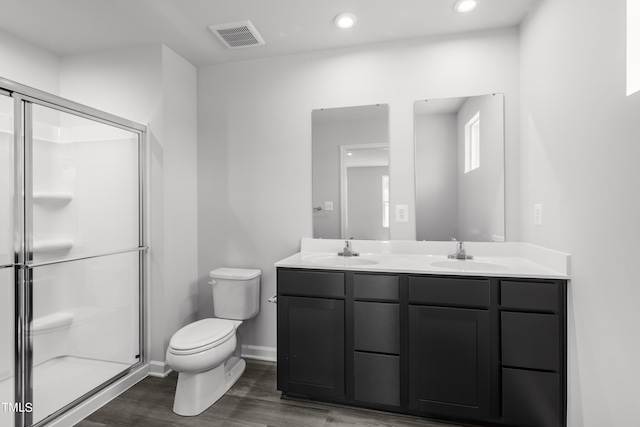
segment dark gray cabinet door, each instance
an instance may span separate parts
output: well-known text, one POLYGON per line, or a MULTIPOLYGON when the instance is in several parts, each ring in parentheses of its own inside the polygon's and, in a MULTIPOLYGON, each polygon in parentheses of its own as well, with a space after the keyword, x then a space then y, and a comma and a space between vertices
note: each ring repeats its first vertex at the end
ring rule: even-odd
POLYGON ((503 420, 506 424, 527 427, 560 427, 564 425, 562 408, 563 404, 560 389, 560 375, 556 373, 529 370, 502 368, 502 390, 503 420))
POLYGON ((400 406, 400 357, 393 355, 359 352, 354 352, 354 400, 359 402, 393 406, 397 407, 400 406))
POLYGON ((483 310, 450 308, 410 305, 409 310, 409 383, 410 408, 426 415, 430 414, 481 420, 489 419, 490 397, 490 322, 489 311, 483 310))
POLYGON ((344 338, 345 334, 344 313, 344 301, 331 299, 278 296, 278 389, 284 392, 288 392, 341 399, 345 398, 345 359, 344 338))

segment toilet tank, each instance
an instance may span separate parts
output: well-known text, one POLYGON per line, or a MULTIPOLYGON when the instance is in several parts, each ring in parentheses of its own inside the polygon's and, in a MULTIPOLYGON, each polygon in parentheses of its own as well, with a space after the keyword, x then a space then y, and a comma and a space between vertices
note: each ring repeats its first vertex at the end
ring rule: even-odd
POLYGON ((237 320, 244 320, 249 319, 257 315, 259 311, 260 285, 260 279, 261 271, 257 269, 223 268, 219 268, 210 272, 210 284, 212 285, 213 295, 214 317, 219 318, 237 320))

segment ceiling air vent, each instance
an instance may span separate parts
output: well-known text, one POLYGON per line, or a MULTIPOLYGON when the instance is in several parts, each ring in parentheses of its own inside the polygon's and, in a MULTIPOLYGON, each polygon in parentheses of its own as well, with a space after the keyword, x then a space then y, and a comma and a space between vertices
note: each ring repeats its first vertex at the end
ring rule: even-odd
POLYGON ((211 25, 207 27, 223 42, 225 46, 231 49, 235 49, 263 45, 266 43, 249 20, 222 24, 211 25))

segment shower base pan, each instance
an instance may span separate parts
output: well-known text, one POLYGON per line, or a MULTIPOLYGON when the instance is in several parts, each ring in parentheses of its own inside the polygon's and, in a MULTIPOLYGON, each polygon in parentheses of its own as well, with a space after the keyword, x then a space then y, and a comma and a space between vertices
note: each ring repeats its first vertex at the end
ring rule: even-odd
MULTIPOLYGON (((33 372, 33 421, 35 424, 76 399, 129 368, 129 364, 83 358, 71 356, 61 356, 44 362, 34 367, 33 372)), ((14 402, 13 395, 13 378, 8 378, 0 382, 0 402, 14 402)), ((4 417, 9 414, 0 412, 0 426, 4 417)))

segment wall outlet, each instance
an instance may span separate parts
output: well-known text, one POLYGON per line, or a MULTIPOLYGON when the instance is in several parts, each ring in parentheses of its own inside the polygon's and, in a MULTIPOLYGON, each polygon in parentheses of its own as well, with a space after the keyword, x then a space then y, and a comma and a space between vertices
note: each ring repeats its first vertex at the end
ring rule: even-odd
POLYGON ((324 204, 324 210, 327 211, 333 211, 333 202, 331 201, 325 201, 324 204))
POLYGON ((534 225, 542 225, 542 204, 538 203, 534 204, 534 225))
POLYGON ((408 222, 408 205, 395 205, 395 210, 396 222, 408 222))

